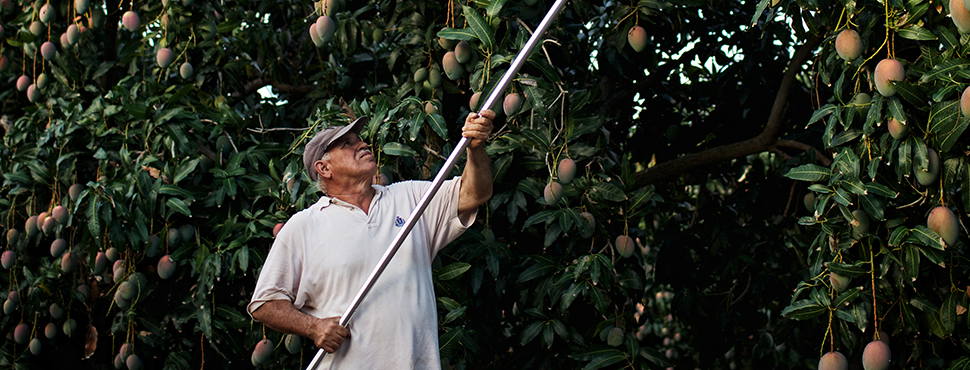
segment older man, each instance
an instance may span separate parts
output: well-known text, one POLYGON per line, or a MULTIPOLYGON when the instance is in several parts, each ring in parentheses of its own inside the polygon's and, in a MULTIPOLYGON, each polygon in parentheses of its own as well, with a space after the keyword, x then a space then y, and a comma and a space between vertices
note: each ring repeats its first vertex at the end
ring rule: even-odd
POLYGON ((320 369, 439 369, 437 318, 431 263, 438 251, 460 235, 475 219, 477 207, 490 198, 492 189, 490 162, 483 145, 492 128, 493 111, 486 110, 478 114, 468 114, 461 134, 470 140, 466 152, 467 157, 462 176, 445 181, 391 262, 358 308, 350 327, 339 326, 339 317, 350 303, 431 183, 426 181, 405 181, 385 186, 372 183, 379 168, 368 146, 359 136, 364 121, 359 119, 350 125, 322 130, 304 148, 304 163, 310 177, 324 194, 315 204, 293 216, 280 231, 261 271, 252 300, 247 307, 253 318, 280 332, 296 334, 312 339, 316 346, 330 353, 320 369))

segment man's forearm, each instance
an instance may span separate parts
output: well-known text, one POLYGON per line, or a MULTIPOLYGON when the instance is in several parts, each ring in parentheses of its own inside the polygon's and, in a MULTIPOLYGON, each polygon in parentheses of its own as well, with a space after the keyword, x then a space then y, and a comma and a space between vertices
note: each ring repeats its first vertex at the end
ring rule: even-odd
POLYGON ((459 211, 462 213, 475 210, 480 205, 486 202, 492 196, 492 176, 490 160, 483 146, 466 149, 466 164, 463 171, 459 202, 459 211))
POLYGON ((274 300, 272 301, 267 301, 256 310, 252 314, 255 319, 272 329, 287 334, 296 334, 304 337, 311 338, 314 331, 314 323, 317 318, 302 312, 296 309, 291 302, 284 300, 274 300))
POLYGON ((334 353, 351 334, 349 330, 339 325, 339 317, 330 317, 322 319, 304 313, 296 309, 289 300, 274 300, 265 303, 253 312, 253 317, 271 329, 288 334, 296 334, 311 339, 316 346, 330 353, 334 353))

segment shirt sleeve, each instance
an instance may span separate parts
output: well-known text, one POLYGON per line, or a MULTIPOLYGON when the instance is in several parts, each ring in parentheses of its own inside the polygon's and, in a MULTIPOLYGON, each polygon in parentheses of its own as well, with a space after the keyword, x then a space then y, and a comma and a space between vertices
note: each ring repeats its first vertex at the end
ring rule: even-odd
POLYGON ((292 247, 291 227, 287 228, 289 221, 281 230, 273 244, 260 272, 252 299, 247 306, 247 312, 251 315, 265 302, 276 300, 287 300, 294 303, 297 310, 296 294, 299 289, 302 268, 302 249, 292 247))
MULTIPOLYGON (((459 193, 461 182, 461 177, 457 176, 452 179, 444 181, 438 191, 432 199, 424 213, 423 217, 427 223, 426 231, 431 241, 430 249, 433 256, 463 233, 476 219, 477 212, 469 217, 466 223, 462 223, 458 213, 459 193)), ((419 190, 418 199, 430 188, 431 182, 418 182, 419 186, 414 187, 419 190)))

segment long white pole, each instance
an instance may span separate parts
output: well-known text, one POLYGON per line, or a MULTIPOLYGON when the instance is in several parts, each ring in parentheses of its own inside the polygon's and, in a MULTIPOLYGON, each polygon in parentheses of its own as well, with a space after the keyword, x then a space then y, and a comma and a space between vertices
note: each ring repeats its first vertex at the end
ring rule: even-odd
MULTIPOLYGON (((339 324, 346 327, 364 297, 368 293, 387 266, 419 219, 453 167, 463 151, 467 148, 469 141, 463 137, 459 142, 437 174, 430 187, 419 201, 418 205, 411 213, 402 229, 396 236, 390 247, 386 250, 379 263, 372 271, 340 319, 339 324)), ((483 104, 483 109, 491 109, 497 100, 510 85, 512 80, 539 42, 542 36, 565 4, 566 0, 557 0, 546 14, 521 51, 517 54, 510 67, 494 87, 483 104)), ((319 365, 327 354, 323 349, 319 349, 306 370, 316 370, 319 365)))

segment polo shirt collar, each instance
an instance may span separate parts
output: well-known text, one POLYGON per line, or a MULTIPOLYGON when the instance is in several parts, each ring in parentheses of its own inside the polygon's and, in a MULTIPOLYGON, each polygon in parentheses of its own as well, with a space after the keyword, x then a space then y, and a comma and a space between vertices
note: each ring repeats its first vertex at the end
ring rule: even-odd
MULTIPOLYGON (((312 208, 318 210, 322 210, 328 207, 333 204, 351 206, 350 204, 337 198, 322 195, 314 205, 312 208)), ((380 185, 376 184, 372 184, 372 186, 375 190, 375 195, 372 203, 380 198, 383 194, 385 190, 385 186, 380 185)))

